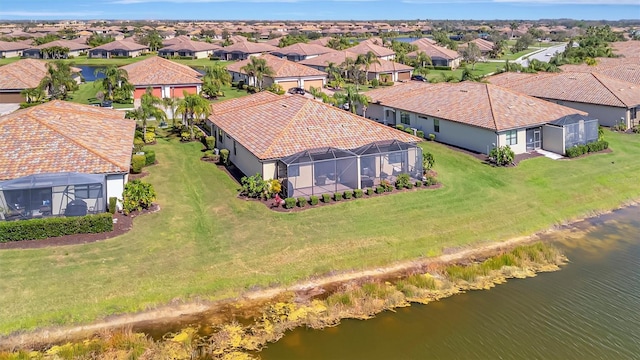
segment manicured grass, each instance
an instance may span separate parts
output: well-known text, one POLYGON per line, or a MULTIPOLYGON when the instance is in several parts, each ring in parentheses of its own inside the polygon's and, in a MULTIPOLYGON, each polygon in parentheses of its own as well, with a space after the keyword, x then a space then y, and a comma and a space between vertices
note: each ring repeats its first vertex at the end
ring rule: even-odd
MULTIPOLYGON (((99 100, 95 98, 96 92, 103 90, 103 88, 100 82, 87 82, 79 85, 79 89, 71 94, 69 101, 70 101, 82 104, 86 104, 99 103, 99 100)), ((119 109, 133 108, 133 104, 120 104, 114 102, 112 107, 119 109)))
POLYGON ((515 53, 510 53, 506 54, 499 58, 502 60, 513 60, 517 59, 522 56, 526 55, 539 50, 539 48, 535 48, 529 47, 528 49, 515 53))
POLYGON ((433 153, 436 160, 435 168, 444 186, 436 190, 421 190, 340 203, 295 213, 272 212, 261 204, 236 198, 238 184, 213 165, 199 160, 202 146, 198 143, 183 143, 161 136, 154 148, 159 164, 146 169, 151 173, 144 180, 154 184, 162 211, 136 218, 132 231, 120 237, 91 244, 28 250, 0 250, 0 334, 49 325, 87 322, 113 314, 141 310, 170 302, 194 299, 219 299, 235 296, 248 289, 292 282, 338 270, 370 268, 397 261, 437 255, 444 249, 489 241, 497 241, 528 234, 601 210, 613 208, 626 201, 640 197, 637 175, 640 171, 640 143, 638 136, 605 132, 614 152, 567 161, 555 161, 542 157, 524 161, 514 168, 495 168, 483 164, 475 158, 436 143, 422 143, 423 148, 433 153))
MULTIPOLYGON (((88 58, 85 56, 81 56, 71 59, 67 59, 64 61, 71 62, 76 65, 114 65, 121 66, 137 62, 148 58, 154 55, 144 55, 133 58, 114 58, 110 59, 94 58, 88 58)), ((206 58, 204 59, 197 59, 193 60, 187 59, 171 59, 172 61, 194 67, 201 67, 210 66, 217 63, 221 63, 225 65, 231 62, 228 61, 212 60, 206 58)), ((12 58, 0 59, 0 66, 3 65, 20 60, 19 56, 18 58, 12 58)))
POLYGON ((249 95, 247 91, 246 90, 242 90, 232 86, 223 86, 222 89, 224 96, 212 101, 213 103, 236 98, 249 95))
MULTIPOLYGON (((480 62, 475 64, 475 69, 471 71, 473 75, 484 75, 495 72, 500 68, 504 67, 504 62, 480 62)), ((443 74, 448 75, 446 76, 452 75, 458 80, 462 77, 463 68, 461 67, 453 71, 449 70, 430 70, 426 77, 430 80, 434 79, 441 79, 443 74)), ((471 69, 472 68, 471 64, 466 66, 471 69)))

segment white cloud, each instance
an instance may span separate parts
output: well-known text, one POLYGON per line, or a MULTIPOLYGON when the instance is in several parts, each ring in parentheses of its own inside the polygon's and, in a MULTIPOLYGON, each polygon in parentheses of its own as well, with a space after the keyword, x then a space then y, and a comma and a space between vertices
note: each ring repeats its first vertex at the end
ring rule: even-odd
POLYGON ((80 17, 97 16, 103 13, 99 11, 72 11, 68 12, 54 11, 25 11, 17 10, 15 11, 0 11, 0 17, 4 16, 15 17, 27 18, 31 19, 54 18, 58 19, 63 18, 73 18, 80 17))

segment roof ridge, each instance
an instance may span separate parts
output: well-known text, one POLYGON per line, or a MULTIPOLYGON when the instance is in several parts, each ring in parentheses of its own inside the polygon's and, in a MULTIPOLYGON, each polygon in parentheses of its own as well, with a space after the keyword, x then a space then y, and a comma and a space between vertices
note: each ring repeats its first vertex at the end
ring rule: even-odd
POLYGON ((608 85, 604 83, 600 77, 600 76, 616 81, 621 81, 609 77, 603 74, 596 72, 591 72, 590 75, 592 76, 601 84, 617 99, 625 106, 628 106, 625 101, 618 96, 615 92, 610 89, 608 85))
MULTIPOLYGON (((120 165, 116 163, 107 157, 100 153, 69 136, 47 123, 43 121, 38 117, 33 115, 32 112, 38 107, 32 107, 24 114, 34 119, 38 123, 44 126, 54 132, 59 134, 77 145, 87 150, 102 159, 105 160, 120 169, 120 165)), ((59 103, 59 100, 55 100, 47 104, 59 103)))
POLYGON ((490 90, 490 84, 492 88, 494 85, 488 83, 484 83, 485 88, 487 92, 489 106, 491 115, 493 122, 494 127, 498 132, 498 126, 496 116, 494 111, 494 107, 490 90))

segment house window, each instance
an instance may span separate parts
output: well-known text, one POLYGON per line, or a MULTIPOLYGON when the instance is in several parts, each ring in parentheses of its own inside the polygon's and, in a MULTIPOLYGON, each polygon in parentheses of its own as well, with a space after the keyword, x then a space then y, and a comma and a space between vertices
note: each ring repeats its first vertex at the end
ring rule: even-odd
POLYGON ((299 165, 290 165, 288 168, 288 174, 287 172, 288 177, 295 177, 300 176, 300 172, 299 165))
POLYGON ((102 184, 91 184, 89 185, 77 185, 74 187, 75 199, 94 199, 102 197, 102 184))
POLYGON ((506 131, 506 141, 507 145, 517 145, 517 130, 506 131))
POLYGON ((410 125, 410 114, 405 112, 401 112, 400 115, 400 120, 402 124, 410 125))
POLYGON ((234 156, 237 155, 236 142, 237 141, 234 141, 233 146, 233 150, 234 156))
POLYGON ((439 119, 434 119, 434 132, 438 133, 439 131, 440 133, 440 126, 439 119))

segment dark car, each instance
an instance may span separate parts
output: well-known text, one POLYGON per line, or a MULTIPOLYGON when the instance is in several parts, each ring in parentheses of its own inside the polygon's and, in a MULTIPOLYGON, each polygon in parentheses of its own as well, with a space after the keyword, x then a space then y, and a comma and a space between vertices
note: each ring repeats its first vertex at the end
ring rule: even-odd
POLYGON ((290 94, 296 94, 305 95, 305 90, 303 88, 295 87, 288 90, 289 95, 290 94))
POLYGON ((99 105, 102 107, 109 108, 113 108, 113 104, 112 101, 104 101, 99 105))
POLYGON ((420 75, 412 75, 411 78, 411 80, 420 81, 426 82, 427 80, 427 79, 420 75))

